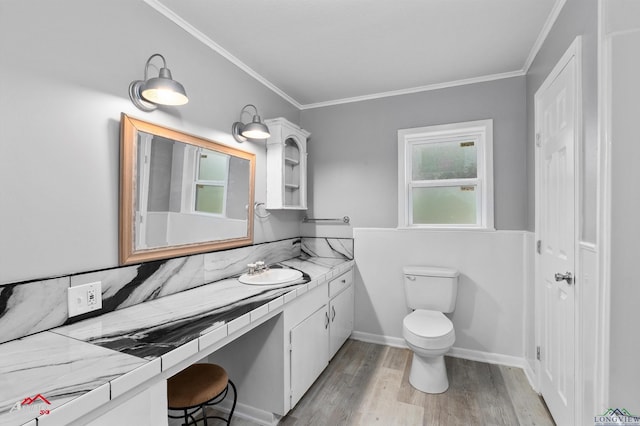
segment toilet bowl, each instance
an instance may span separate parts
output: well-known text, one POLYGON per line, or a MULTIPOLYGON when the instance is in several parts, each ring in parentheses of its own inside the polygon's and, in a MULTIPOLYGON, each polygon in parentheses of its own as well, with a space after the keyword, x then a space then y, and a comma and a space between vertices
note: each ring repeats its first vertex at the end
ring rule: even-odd
POLYGON ((403 268, 404 276, 404 283, 407 306, 414 310, 403 319, 403 336, 408 347, 413 351, 413 355, 409 381, 414 388, 426 393, 441 393, 446 391, 449 386, 444 359, 444 354, 450 350, 455 341, 455 332, 452 321, 443 314, 453 311, 457 295, 458 271, 453 269, 421 266, 407 266, 403 268))
POLYGON ((409 381, 413 387, 423 392, 432 394, 445 392, 449 386, 444 359, 444 354, 448 352, 455 341, 455 333, 452 322, 441 312, 425 310, 416 310, 403 319, 403 336, 408 346, 413 352, 412 364, 409 381))

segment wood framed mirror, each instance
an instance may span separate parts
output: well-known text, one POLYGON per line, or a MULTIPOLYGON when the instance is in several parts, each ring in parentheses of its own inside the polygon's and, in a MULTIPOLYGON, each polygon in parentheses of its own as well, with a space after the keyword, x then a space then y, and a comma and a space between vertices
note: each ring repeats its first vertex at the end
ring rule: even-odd
POLYGON ((120 171, 120 211, 119 216, 120 264, 124 265, 250 245, 253 241, 253 220, 255 177, 255 155, 193 135, 130 117, 123 113, 121 117, 120 171))

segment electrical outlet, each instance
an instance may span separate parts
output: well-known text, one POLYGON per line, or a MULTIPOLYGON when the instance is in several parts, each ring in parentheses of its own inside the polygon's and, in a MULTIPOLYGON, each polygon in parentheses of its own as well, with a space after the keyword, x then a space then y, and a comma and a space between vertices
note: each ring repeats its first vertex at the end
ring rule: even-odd
POLYGON ((101 282, 99 281, 71 287, 68 290, 68 303, 69 317, 75 316, 103 308, 102 307, 101 282))

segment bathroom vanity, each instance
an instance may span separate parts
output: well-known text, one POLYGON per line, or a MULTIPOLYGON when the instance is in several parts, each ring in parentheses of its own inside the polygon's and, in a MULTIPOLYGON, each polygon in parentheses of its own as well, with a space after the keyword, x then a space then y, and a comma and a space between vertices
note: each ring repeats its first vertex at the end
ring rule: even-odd
POLYGON ((290 331, 289 351, 290 355, 290 386, 288 395, 289 403, 285 402, 285 411, 293 408, 319 375, 353 331, 354 319, 354 303, 353 270, 348 270, 310 293, 306 298, 302 298, 293 305, 290 313, 285 315, 290 331), (307 312, 313 312, 310 316, 307 312))
POLYGON ((279 267, 300 269, 305 275, 297 282, 266 286, 245 285, 233 277, 12 341, 0 345, 0 358, 3 368, 1 377, 4 400, 20 402, 26 397, 42 396, 51 398, 50 404, 38 403, 32 411, 29 407, 0 413, 0 425, 44 425, 111 425, 126 420, 138 424, 167 424, 166 379, 192 364, 208 357, 211 361, 225 359, 224 366, 239 389, 239 410, 272 424, 291 409, 317 377, 353 329, 353 261, 345 259, 300 257, 279 262, 279 267), (62 400, 51 397, 62 393, 61 388, 69 395, 62 400))
MULTIPOLYGON (((112 425, 126 420, 127 424, 167 425, 166 379, 194 363, 208 359, 223 365, 238 388, 238 409, 273 425, 296 404, 351 333, 354 325, 353 242, 327 238, 294 238, 253 245, 253 223, 255 155, 184 132, 121 115, 120 267, 5 286, 0 356, 0 425, 112 425), (67 300, 82 303, 82 298, 69 299, 70 287, 100 282, 102 305, 99 316, 70 318, 67 300), (241 283, 238 277, 247 271, 247 262, 262 259, 276 268, 295 269, 303 275, 280 283, 241 283), (169 188, 151 197, 152 187, 169 188)), ((309 133, 282 118, 268 121, 272 136, 267 143, 267 209, 306 209, 306 143, 309 133)))
POLYGON ((333 275, 314 287, 301 288, 296 291, 296 299, 284 304, 282 316, 275 318, 263 327, 254 330, 226 346, 209 357, 210 362, 224 365, 239 389, 239 407, 253 413, 265 422, 272 423, 292 409, 322 372, 353 331, 354 321, 354 298, 353 269, 346 265, 337 269, 333 275))

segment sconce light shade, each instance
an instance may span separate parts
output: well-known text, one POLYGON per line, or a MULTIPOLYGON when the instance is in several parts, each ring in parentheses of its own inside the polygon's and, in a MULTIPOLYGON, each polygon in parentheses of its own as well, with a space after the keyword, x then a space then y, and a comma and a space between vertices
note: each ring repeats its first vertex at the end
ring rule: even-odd
POLYGON ((256 106, 249 104, 242 108, 240 115, 240 121, 232 123, 232 134, 235 140, 241 143, 248 140, 252 142, 259 142, 268 138, 269 138, 270 134, 268 127, 263 123, 259 115, 256 106), (248 111, 244 111, 249 107, 253 107, 255 113, 253 116, 252 122, 246 124, 242 123, 242 115, 248 111))
POLYGON ((129 95, 132 102, 135 106, 144 111, 149 112, 157 109, 157 105, 183 105, 187 103, 188 99, 184 87, 178 82, 172 79, 171 71, 166 66, 166 60, 161 54, 154 54, 146 62, 145 69, 144 80, 137 80, 132 82, 129 87, 129 95), (158 77, 148 78, 148 70, 151 60, 156 56, 161 58, 164 65, 160 68, 158 77))

